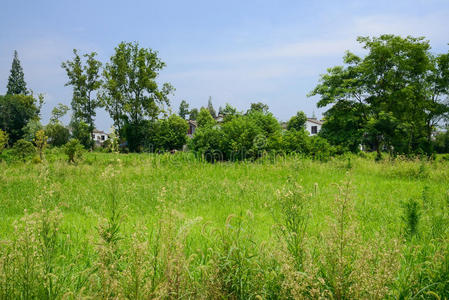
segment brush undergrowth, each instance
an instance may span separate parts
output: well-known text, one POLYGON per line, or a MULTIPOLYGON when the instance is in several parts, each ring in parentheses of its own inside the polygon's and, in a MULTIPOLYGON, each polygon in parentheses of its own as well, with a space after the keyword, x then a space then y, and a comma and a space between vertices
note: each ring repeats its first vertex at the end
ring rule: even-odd
POLYGON ((389 165, 384 162, 372 163, 356 157, 323 163, 292 157, 276 162, 208 164, 176 156, 115 156, 111 161, 92 153, 84 162, 74 166, 47 155, 48 165, 19 165, 19 171, 5 167, 0 174, 0 206, 9 208, 1 213, 9 225, 2 225, 0 233, 0 299, 327 299, 447 299, 449 294, 449 198, 447 182, 432 182, 447 173, 445 167, 433 162, 397 161, 389 165), (381 192, 393 184, 399 191, 416 190, 401 197, 393 190, 381 192), (79 188, 75 194, 72 186, 81 180, 90 193, 85 193, 79 188), (380 181, 377 174, 387 174, 388 182, 380 181), (32 190, 20 184, 24 181, 33 186, 32 190), (377 180, 373 188, 365 180, 377 180), (218 172, 224 177, 208 178, 218 172), (194 192, 195 199, 183 196, 194 192), (398 183, 396 178, 407 178, 398 183), (146 207, 152 212, 144 214, 146 207), (12 173, 22 177, 13 178, 12 173))

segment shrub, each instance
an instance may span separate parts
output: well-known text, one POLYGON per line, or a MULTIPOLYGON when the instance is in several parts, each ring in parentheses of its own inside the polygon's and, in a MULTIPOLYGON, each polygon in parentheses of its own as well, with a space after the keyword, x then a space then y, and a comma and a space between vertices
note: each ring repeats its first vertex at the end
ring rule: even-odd
POLYGON ((22 139, 20 139, 14 144, 13 149, 13 155, 18 159, 25 161, 33 156, 36 152, 36 150, 32 143, 22 139))
POLYGON ((404 223, 404 231, 408 238, 410 238, 414 236, 418 233, 418 227, 420 216, 420 208, 419 204, 416 200, 412 199, 408 199, 410 200, 402 205, 404 210, 403 214, 402 219, 404 223))
POLYGON ((310 138, 310 156, 314 159, 320 160, 323 161, 327 161, 334 153, 333 147, 327 142, 327 140, 319 136, 314 136, 310 138))
POLYGON ((47 141, 48 137, 45 134, 44 130, 40 130, 36 132, 34 141, 36 146, 37 152, 39 153, 39 157, 42 162, 43 159, 43 153, 45 149, 47 146, 47 141))
POLYGON ((45 128, 45 133, 48 137, 49 141, 49 143, 53 146, 59 147, 64 145, 69 141, 70 135, 69 129, 64 126, 60 123, 49 123, 45 128))
POLYGON ((0 129, 0 154, 2 153, 3 149, 7 146, 8 142, 8 134, 4 131, 0 129))
POLYGON ((68 162, 71 163, 76 163, 82 156, 84 151, 83 147, 80 142, 76 139, 71 139, 64 147, 65 153, 68 157, 68 162))

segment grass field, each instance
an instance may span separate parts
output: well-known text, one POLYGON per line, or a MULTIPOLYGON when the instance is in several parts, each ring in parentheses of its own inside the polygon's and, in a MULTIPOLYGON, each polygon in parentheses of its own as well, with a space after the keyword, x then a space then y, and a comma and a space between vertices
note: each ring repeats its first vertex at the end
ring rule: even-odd
POLYGON ((152 298, 273 299, 318 298, 413 298, 444 299, 449 297, 449 163, 444 161, 413 161, 400 159, 377 162, 356 156, 336 158, 328 162, 320 162, 298 157, 264 159, 254 162, 209 164, 184 153, 173 155, 88 153, 78 165, 69 165, 61 154, 49 151, 46 164, 0 163, 0 299, 119 298, 142 299, 152 298))

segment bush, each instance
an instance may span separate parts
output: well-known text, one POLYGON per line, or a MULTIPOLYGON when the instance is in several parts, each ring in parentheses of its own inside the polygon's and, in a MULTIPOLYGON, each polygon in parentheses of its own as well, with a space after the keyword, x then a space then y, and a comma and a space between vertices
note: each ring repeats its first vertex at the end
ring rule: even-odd
POLYGON ((223 132, 220 128, 216 127, 207 127, 203 128, 200 128, 195 131, 194 137, 190 140, 189 147, 198 154, 203 156, 207 161, 212 162, 224 160, 224 155, 222 151, 222 142, 224 138, 223 132))
POLYGON ((17 159, 21 159, 19 160, 25 161, 32 157, 36 152, 36 150, 32 143, 22 139, 19 139, 14 145, 12 149, 13 151, 13 156, 17 159))
POLYGON ((315 159, 323 161, 327 161, 334 153, 335 152, 332 146, 329 144, 327 140, 319 136, 314 136, 310 138, 310 156, 314 159, 315 159))
POLYGON ((7 146, 8 142, 8 134, 4 131, 0 129, 0 154, 2 153, 3 149, 7 146))
POLYGON ((84 149, 80 142, 76 139, 72 139, 64 146, 65 153, 68 157, 68 162, 71 163, 75 163, 82 157, 84 150, 84 149))
POLYGON ((45 130, 45 134, 47 135, 49 139, 49 143, 53 146, 59 147, 64 145, 69 141, 70 135, 69 129, 64 126, 60 123, 51 123, 46 126, 45 130))

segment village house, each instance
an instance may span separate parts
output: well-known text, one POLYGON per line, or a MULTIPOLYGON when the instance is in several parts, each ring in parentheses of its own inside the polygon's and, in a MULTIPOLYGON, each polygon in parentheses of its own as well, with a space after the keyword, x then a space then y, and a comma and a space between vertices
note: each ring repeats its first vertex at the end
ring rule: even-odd
POLYGON ((97 146, 101 146, 107 139, 108 141, 109 136, 108 134, 103 131, 102 131, 95 129, 94 128, 92 135, 92 137, 94 141, 97 146))
POLYGON ((323 121, 316 118, 308 118, 305 125, 306 125, 306 129, 309 133, 312 137, 313 136, 319 133, 323 124, 323 121))

